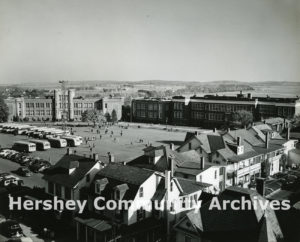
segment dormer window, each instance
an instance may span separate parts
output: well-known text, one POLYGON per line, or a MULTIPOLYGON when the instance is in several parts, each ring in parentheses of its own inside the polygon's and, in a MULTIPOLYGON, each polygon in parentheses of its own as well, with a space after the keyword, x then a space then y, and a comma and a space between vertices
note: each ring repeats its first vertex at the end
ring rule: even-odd
POLYGON ((95 183, 95 193, 97 194, 101 194, 101 193, 105 188, 108 183, 108 182, 107 178, 102 178, 104 179, 96 180, 95 183))
POLYGON ((139 197, 143 197, 144 193, 143 191, 143 187, 140 187, 139 192, 139 197))

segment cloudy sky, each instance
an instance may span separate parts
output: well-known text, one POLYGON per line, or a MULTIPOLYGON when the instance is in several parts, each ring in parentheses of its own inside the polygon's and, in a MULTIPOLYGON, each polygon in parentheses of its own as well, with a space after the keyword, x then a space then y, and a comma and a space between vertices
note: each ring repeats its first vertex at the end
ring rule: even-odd
POLYGON ((223 80, 258 81, 300 81, 300 0, 294 0, 97 0, 0 0, 0 83, 44 82, 62 80, 151 80, 155 79, 166 80, 200 81, 223 80))

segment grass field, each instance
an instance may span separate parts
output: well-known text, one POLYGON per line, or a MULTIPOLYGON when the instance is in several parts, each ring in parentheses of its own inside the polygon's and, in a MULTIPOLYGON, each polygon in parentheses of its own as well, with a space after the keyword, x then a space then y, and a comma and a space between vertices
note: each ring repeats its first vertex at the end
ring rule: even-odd
MULTIPOLYGON (((75 148, 78 155, 84 155, 88 156, 94 153, 98 153, 100 158, 107 157, 107 152, 113 153, 117 162, 124 161, 128 161, 144 153, 141 150, 150 144, 157 145, 174 143, 176 145, 180 144, 184 139, 186 133, 184 132, 169 131, 147 128, 130 127, 127 129, 121 128, 118 126, 110 126, 107 134, 104 134, 104 129, 99 130, 102 136, 100 140, 100 134, 97 134, 97 130, 93 129, 92 133, 90 127, 80 127, 72 128, 75 134, 91 139, 95 137, 96 141, 89 141, 87 145, 85 142, 80 146, 75 148), (91 152, 89 148, 95 146, 91 152), (138 141, 142 138, 143 142, 138 141), (111 135, 111 131, 113 131, 113 135, 111 135), (123 134, 121 137, 121 130, 123 134)), ((66 152, 66 148, 52 148, 47 151, 37 151, 29 155, 37 156, 43 159, 48 160, 54 165, 66 152)), ((6 134, 0 133, 0 143, 2 148, 10 148, 16 140, 28 140, 28 137, 21 135, 15 136, 11 134, 6 134)))

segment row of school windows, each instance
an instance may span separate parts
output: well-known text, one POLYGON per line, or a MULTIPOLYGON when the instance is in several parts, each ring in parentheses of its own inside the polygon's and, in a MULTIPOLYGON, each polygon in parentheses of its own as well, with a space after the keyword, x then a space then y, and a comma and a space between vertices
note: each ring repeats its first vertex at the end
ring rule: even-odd
POLYGON ((192 103, 191 105, 191 109, 194 110, 202 110, 217 111, 228 112, 232 112, 242 110, 252 111, 253 110, 253 106, 249 105, 245 105, 227 104, 214 104, 196 103, 192 103))
POLYGON ((35 115, 39 116, 48 115, 52 115, 52 111, 50 110, 26 110, 26 115, 29 116, 35 116, 35 115))
MULTIPOLYGON (((46 108, 44 107, 48 108, 52 108, 50 107, 52 106, 51 103, 27 103, 25 104, 26 108, 46 108)), ((19 103, 19 107, 21 108, 21 103, 19 103)))

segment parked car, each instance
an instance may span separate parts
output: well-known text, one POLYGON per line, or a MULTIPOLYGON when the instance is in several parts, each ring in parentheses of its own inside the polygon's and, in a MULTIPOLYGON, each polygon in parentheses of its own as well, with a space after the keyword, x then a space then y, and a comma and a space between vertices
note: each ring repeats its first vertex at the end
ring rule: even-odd
POLYGON ((51 165, 48 161, 40 160, 36 160, 34 161, 29 165, 29 169, 33 172, 35 173, 42 172, 46 169, 50 168, 51 166, 51 165))
POLYGON ((23 180, 22 180, 19 178, 10 174, 6 176, 0 181, 0 186, 5 187, 5 186, 14 185, 12 184, 17 185, 21 185, 23 184, 23 180))
POLYGON ((17 174, 25 177, 30 177, 32 174, 29 169, 28 167, 19 167, 16 172, 17 174))
POLYGON ((4 172, 5 173, 0 173, 0 181, 1 181, 6 177, 10 175, 10 173, 4 172))
POLYGON ((4 222, 3 221, 2 228, 4 235, 11 238, 12 237, 20 237, 24 235, 23 232, 22 228, 21 228, 19 223, 17 221, 13 220, 8 220, 4 222))
POLYGON ((9 149, 4 149, 0 151, 0 157, 6 158, 9 153, 10 155, 11 150, 9 149))

